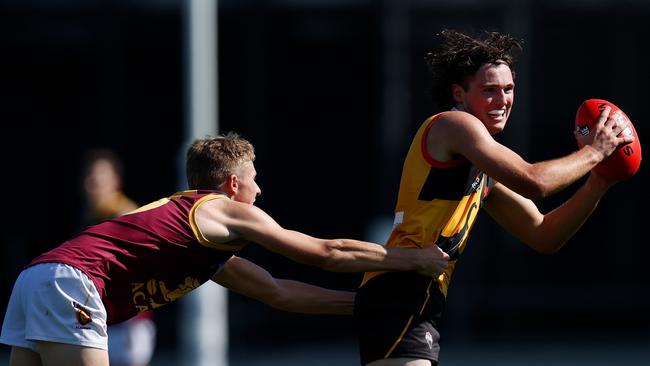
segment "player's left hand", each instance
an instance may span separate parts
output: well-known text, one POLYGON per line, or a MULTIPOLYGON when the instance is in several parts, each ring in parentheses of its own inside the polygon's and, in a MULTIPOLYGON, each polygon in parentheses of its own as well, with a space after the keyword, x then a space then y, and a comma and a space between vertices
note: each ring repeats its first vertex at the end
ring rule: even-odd
POLYGON ((422 253, 423 258, 426 258, 426 264, 425 268, 418 270, 418 273, 428 277, 437 277, 445 271, 447 267, 450 258, 448 254, 438 247, 439 246, 434 244, 420 249, 422 253))

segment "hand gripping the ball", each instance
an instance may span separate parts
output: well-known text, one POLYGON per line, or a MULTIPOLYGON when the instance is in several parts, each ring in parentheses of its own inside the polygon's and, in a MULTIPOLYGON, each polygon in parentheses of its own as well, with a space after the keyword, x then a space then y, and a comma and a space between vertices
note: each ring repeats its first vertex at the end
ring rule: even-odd
POLYGON ((632 123, 625 113, 613 104, 605 100, 599 99, 590 99, 583 102, 577 111, 575 125, 576 123, 575 135, 579 148, 588 145, 603 155, 603 159, 593 170, 610 181, 621 181, 631 177, 639 170, 641 159, 641 148, 639 139, 632 123))

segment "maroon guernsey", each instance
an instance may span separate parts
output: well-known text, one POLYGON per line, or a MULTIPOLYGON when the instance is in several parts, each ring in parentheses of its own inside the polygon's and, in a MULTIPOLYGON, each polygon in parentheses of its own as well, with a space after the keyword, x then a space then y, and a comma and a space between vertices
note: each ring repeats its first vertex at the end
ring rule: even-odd
POLYGON ((38 257, 28 265, 49 262, 58 262, 68 264, 85 272, 93 281, 107 310, 107 321, 109 325, 129 319, 140 312, 153 309, 174 301, 207 281, 224 262, 245 245, 240 242, 216 243, 208 241, 198 230, 194 214, 197 207, 203 202, 214 199, 229 199, 226 195, 215 191, 184 191, 144 206, 128 214, 104 221, 87 229, 58 247, 38 257))

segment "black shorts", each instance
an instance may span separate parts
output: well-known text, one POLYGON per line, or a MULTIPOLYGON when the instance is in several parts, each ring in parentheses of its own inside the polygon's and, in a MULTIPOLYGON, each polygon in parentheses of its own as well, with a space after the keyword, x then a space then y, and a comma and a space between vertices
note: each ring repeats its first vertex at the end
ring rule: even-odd
POLYGON ((376 360, 388 358, 410 358, 431 360, 433 365, 437 364, 439 349, 439 333, 435 328, 442 314, 445 300, 435 280, 421 275, 416 272, 389 272, 373 278, 357 291, 354 313, 358 333, 361 365, 365 365, 376 360))

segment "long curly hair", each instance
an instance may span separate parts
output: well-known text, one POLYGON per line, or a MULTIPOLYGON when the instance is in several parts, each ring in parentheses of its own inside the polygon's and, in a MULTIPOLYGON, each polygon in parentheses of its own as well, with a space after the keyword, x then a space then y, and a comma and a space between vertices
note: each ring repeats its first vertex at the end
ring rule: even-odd
POLYGON ((486 32, 480 37, 473 37, 457 31, 446 29, 435 35, 443 39, 440 46, 428 53, 424 58, 433 80, 432 92, 434 99, 442 108, 449 109, 455 105, 451 90, 453 84, 461 85, 467 91, 468 78, 474 75, 483 64, 495 64, 502 63, 508 65, 512 71, 513 79, 515 75, 513 66, 514 58, 510 51, 514 49, 522 50, 523 41, 516 39, 509 35, 496 32, 486 32))

